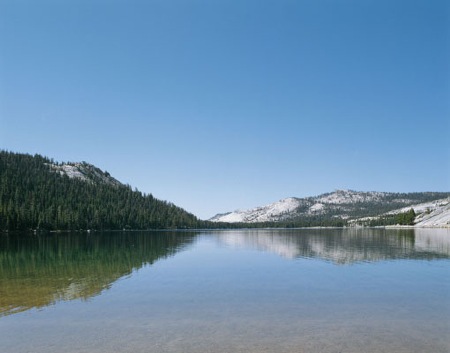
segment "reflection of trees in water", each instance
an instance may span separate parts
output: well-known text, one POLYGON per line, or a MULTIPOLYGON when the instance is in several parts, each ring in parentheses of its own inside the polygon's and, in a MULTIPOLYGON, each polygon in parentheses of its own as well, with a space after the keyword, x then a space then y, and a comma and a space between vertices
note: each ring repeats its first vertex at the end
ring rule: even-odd
POLYGON ((429 259, 450 258, 450 230, 444 229, 369 229, 319 229, 285 230, 281 232, 277 230, 251 230, 239 232, 224 232, 218 234, 220 241, 230 246, 245 247, 276 253, 287 258, 303 257, 308 258, 319 258, 341 264, 346 264, 358 262, 370 262, 383 260, 404 259, 429 259))
MULTIPOLYGON (((193 242, 196 232, 115 232, 109 233, 40 235, 28 236, 6 235, 0 236, 0 316, 49 305, 60 300, 87 299, 110 287, 116 280, 147 264, 151 264, 159 259, 173 255, 193 242)), ((305 229, 303 230, 249 230, 208 232, 224 244, 275 253, 288 258, 306 257, 323 259, 341 264, 398 259, 450 259, 450 230, 407 229, 403 230, 364 229, 330 230, 305 229)))
POLYGON ((60 300, 87 299, 98 294, 103 290, 110 287, 114 281, 145 265, 175 254, 193 241, 196 233, 168 232, 133 232, 125 233, 66 234, 30 236, 0 236, 0 316, 38 307, 46 306, 60 300))

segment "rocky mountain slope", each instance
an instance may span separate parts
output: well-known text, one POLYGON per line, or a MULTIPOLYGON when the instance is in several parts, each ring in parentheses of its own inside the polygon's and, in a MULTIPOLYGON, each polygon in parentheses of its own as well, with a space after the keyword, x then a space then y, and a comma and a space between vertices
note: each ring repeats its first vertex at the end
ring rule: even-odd
POLYGON ((399 193, 377 192, 361 192, 349 190, 336 190, 336 191, 316 196, 304 198, 298 198, 292 197, 281 200, 268 205, 245 210, 240 210, 216 215, 209 221, 218 222, 230 222, 255 223, 297 221, 304 219, 340 219, 346 221, 361 219, 365 217, 374 217, 394 211, 408 210, 414 205, 423 204, 427 202, 428 207, 437 200, 450 196, 450 193, 422 192, 424 193, 399 193))
POLYGON ((60 174, 61 175, 65 175, 72 179, 77 179, 91 183, 101 183, 111 185, 119 186, 123 184, 116 179, 111 176, 108 172, 105 172, 91 164, 84 162, 79 163, 63 163, 61 164, 47 163, 51 170, 60 174))
POLYGON ((301 199, 295 198, 287 198, 268 205, 247 210, 239 210, 222 214, 219 214, 210 219, 209 221, 234 223, 239 222, 247 223, 262 222, 285 219, 290 214, 296 210, 297 208, 301 206, 301 199))
MULTIPOLYGON (((419 227, 450 227, 450 198, 445 200, 440 203, 434 208, 430 209, 427 209, 415 218, 415 225, 419 227)), ((418 213, 416 210, 416 214, 418 213)))
MULTIPOLYGON (((414 210, 415 216, 412 225, 416 227, 437 227, 450 228, 450 198, 445 198, 412 205, 391 211, 377 216, 365 217, 349 220, 348 225, 351 226, 368 226, 380 220, 398 215, 414 210)), ((396 223, 392 224, 396 226, 396 223)))

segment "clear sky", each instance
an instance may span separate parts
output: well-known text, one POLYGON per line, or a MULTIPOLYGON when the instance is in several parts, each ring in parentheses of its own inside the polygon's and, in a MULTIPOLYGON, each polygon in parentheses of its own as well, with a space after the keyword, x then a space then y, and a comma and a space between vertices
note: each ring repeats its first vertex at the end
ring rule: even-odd
POLYGON ((161 199, 169 200, 204 219, 217 213, 267 204, 289 196, 305 197, 344 188, 363 191, 450 191, 450 2, 445 0, 73 0, 1 0, 0 5, 0 148, 16 152, 39 153, 59 161, 87 161, 109 172, 119 180, 161 199))

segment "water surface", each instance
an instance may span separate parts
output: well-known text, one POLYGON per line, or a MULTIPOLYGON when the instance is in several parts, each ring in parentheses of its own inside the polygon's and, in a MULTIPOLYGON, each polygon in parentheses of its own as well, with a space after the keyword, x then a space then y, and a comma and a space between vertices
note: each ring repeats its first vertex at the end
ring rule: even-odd
POLYGON ((257 230, 190 232, 145 232, 0 236, 0 337, 1 351, 12 352, 281 352, 450 352, 450 230, 383 230, 365 229, 361 230, 257 230))

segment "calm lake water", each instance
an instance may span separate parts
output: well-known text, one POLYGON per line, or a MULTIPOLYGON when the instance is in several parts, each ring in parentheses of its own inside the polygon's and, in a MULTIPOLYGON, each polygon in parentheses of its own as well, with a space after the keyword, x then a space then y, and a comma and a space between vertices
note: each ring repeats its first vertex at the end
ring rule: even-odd
POLYGON ((191 232, 146 232, 32 235, 0 235, 0 351, 9 353, 96 352, 181 352, 185 353, 222 352, 306 352, 310 353, 387 352, 450 352, 450 230, 247 230, 191 232))

